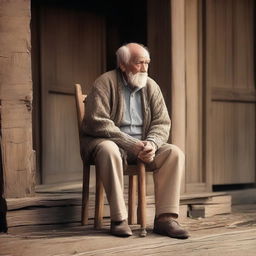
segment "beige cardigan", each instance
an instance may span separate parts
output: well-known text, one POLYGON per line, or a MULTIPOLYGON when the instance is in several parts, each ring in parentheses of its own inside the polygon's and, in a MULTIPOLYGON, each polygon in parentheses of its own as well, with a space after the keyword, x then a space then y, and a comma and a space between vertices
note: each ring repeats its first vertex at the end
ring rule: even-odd
MULTIPOLYGON (((81 154, 83 159, 87 161, 91 159, 91 154, 95 146, 103 140, 109 139, 116 143, 121 149, 137 155, 139 153, 134 151, 134 145, 138 140, 123 132, 119 129, 123 116, 124 99, 122 93, 122 86, 121 71, 117 69, 102 74, 95 82, 90 93, 88 95, 85 108, 85 116, 82 123, 80 138, 81 138, 81 154)), ((148 79, 146 87, 142 88, 142 101, 143 123, 143 140, 149 140, 154 141, 158 148, 169 139, 169 135, 171 122, 168 113, 160 88, 153 79, 149 78, 148 79)))

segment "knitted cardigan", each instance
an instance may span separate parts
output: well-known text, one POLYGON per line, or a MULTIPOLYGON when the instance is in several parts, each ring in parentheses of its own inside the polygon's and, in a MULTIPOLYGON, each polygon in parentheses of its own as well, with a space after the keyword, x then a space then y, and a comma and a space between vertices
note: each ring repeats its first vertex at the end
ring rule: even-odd
MULTIPOLYGON (((87 97, 85 105, 85 116, 82 123, 80 135, 81 147, 81 152, 82 158, 86 161, 92 161, 91 155, 95 146, 103 140, 110 140, 116 143, 123 150, 136 155, 139 153, 135 151, 134 146, 139 140, 123 132, 119 129, 124 113, 124 100, 122 92, 122 82, 120 69, 116 69, 102 74, 95 82, 90 92, 87 97)), ((145 140, 150 140, 154 142, 158 148, 168 140, 171 123, 165 103, 160 89, 156 82, 152 79, 148 78, 146 86, 141 89, 142 101, 143 125, 142 132, 143 130, 142 139, 145 140)))

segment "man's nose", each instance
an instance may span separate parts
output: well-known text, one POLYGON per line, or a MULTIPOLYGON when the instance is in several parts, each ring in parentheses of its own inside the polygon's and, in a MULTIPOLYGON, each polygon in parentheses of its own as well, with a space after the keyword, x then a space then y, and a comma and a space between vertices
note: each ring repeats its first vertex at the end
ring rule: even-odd
POLYGON ((147 72, 148 68, 148 64, 144 63, 143 64, 142 62, 140 71, 143 72, 147 72))

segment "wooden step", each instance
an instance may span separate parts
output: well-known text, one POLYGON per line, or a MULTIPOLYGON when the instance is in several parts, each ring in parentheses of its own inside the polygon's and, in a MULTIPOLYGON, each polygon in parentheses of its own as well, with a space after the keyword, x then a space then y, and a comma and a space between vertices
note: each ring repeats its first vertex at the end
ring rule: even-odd
POLYGON ((231 196, 229 195, 223 195, 219 196, 215 196, 210 198, 203 203, 205 204, 190 204, 189 207, 189 216, 193 218, 203 217, 210 217, 219 214, 224 214, 231 213, 231 196))
MULTIPOLYGON (((7 199, 8 212, 7 213, 8 227, 26 225, 49 224, 80 222, 81 217, 81 188, 74 187, 75 189, 67 185, 55 190, 50 187, 42 189, 37 193, 35 197, 31 197, 15 199, 7 199)), ((193 218, 204 217, 231 212, 231 196, 224 193, 202 193, 198 194, 182 195, 180 205, 180 215, 179 220, 181 221, 185 220, 188 216, 193 218)), ((152 224, 154 219, 155 213, 154 196, 150 194, 147 198, 147 223, 152 224)), ((93 192, 91 192, 89 206, 89 218, 93 220, 94 214, 94 203, 95 197, 93 192)), ((109 205, 105 197, 104 214, 104 218, 109 221, 109 205)), ((125 191, 124 196, 127 204, 128 199, 127 192, 125 191)))
MULTIPOLYGON (((37 199, 35 198, 32 200, 24 199, 19 202, 9 202, 9 209, 7 213, 7 221, 9 227, 15 226, 30 225, 50 224, 65 223, 76 222, 80 222, 81 218, 81 202, 77 198, 71 199, 72 198, 58 200, 51 198, 48 199, 42 198, 37 199)), ((151 203, 153 197, 147 197, 147 223, 153 223, 154 218, 155 214, 155 208, 153 203, 151 203)), ((187 205, 181 205, 180 210, 180 219, 187 218, 187 205)), ((94 214, 94 200, 90 200, 89 207, 89 218, 93 220, 94 214)), ((105 203, 104 208, 104 218, 109 218, 110 215, 108 203, 105 203)))

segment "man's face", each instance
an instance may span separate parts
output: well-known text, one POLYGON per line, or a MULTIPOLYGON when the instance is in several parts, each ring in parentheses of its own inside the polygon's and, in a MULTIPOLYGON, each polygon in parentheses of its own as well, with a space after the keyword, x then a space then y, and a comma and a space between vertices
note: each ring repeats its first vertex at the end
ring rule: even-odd
POLYGON ((125 66, 125 70, 126 74, 133 73, 131 74, 135 74, 139 72, 145 73, 143 72, 146 72, 147 73, 150 60, 148 56, 132 56, 130 62, 125 66))
POLYGON ((126 65, 125 66, 124 71, 126 75, 127 80, 132 86, 139 87, 144 87, 146 84, 147 80, 147 76, 148 66, 150 62, 150 60, 148 56, 148 54, 144 54, 139 55, 136 55, 131 57, 130 62, 126 65))

